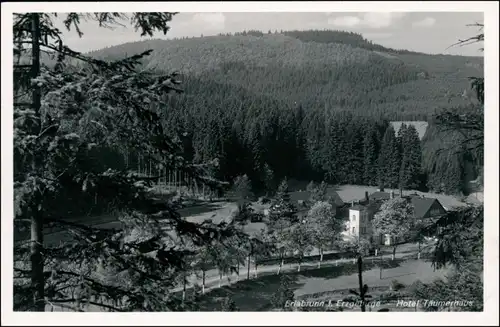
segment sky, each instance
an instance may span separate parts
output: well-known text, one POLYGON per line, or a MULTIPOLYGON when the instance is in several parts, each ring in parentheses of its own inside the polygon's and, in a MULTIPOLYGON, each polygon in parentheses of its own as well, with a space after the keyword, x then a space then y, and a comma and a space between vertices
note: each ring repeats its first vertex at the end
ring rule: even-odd
MULTIPOLYGON (((367 39, 384 46, 397 49, 404 49, 433 54, 439 53, 472 56, 481 56, 479 49, 482 45, 477 44, 467 46, 447 48, 459 40, 473 36, 479 30, 466 24, 483 23, 483 12, 343 12, 212 12, 186 13, 176 14, 170 24, 171 29, 166 36, 159 32, 155 37, 165 39, 177 37, 208 35, 215 35, 219 33, 237 32, 252 29, 264 31, 285 30, 330 29, 356 32, 361 34, 367 39)), ((117 27, 113 30, 99 28, 96 22, 82 22, 81 29, 85 35, 81 38, 74 32, 66 32, 64 38, 67 45, 75 50, 83 52, 143 39, 132 27, 117 27)), ((62 27, 61 20, 57 20, 56 25, 62 27)))

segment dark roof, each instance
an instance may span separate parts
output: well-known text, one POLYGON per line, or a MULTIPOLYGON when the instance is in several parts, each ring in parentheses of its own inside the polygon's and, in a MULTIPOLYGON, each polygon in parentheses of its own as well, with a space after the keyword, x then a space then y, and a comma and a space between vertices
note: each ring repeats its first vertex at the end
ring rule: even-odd
POLYGON ((339 207, 343 206, 345 204, 341 197, 340 196, 336 191, 328 191, 328 197, 331 199, 333 199, 333 202, 339 207))
MULTIPOLYGON (((416 193, 410 194, 402 197, 410 201, 414 208, 414 218, 423 218, 430 209, 435 202, 442 206, 439 201, 435 198, 429 198, 423 197, 416 193)), ((370 208, 377 210, 381 200, 382 201, 388 200, 391 198, 391 194, 387 192, 382 192, 378 191, 373 193, 369 195, 369 201, 367 201, 363 198, 350 208, 354 210, 364 210, 370 208)), ((395 194, 395 198, 400 196, 395 194)))
MULTIPOLYGON (((290 199, 290 201, 296 202, 301 201, 308 201, 310 198, 311 192, 307 191, 294 191, 296 192, 291 192, 289 193, 290 199)), ((333 201, 336 205, 340 207, 344 205, 344 202, 336 191, 330 191, 330 189, 327 193, 327 197, 330 199, 333 199, 333 201)))
POLYGON ((309 199, 310 197, 310 192, 308 191, 294 191, 296 192, 291 192, 289 193, 291 202, 292 201, 301 201, 299 200, 305 201, 309 199))
POLYGON ((427 198, 415 196, 412 196, 411 199, 412 204, 414 208, 414 217, 417 218, 423 218, 435 202, 437 202, 440 204, 438 200, 434 198, 427 198))
POLYGON ((375 192, 369 195, 369 199, 374 200, 386 200, 390 199, 391 195, 390 193, 386 192, 375 192))

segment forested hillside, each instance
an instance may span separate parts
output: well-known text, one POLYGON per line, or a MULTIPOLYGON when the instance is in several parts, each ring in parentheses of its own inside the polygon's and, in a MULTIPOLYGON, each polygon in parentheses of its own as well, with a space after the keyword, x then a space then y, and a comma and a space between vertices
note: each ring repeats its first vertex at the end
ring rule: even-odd
POLYGON ((126 44, 97 51, 91 54, 99 58, 117 58, 150 49, 154 50, 152 56, 144 63, 147 68, 162 70, 176 70, 187 75, 231 85, 244 87, 253 93, 264 94, 290 101, 296 101, 305 106, 321 106, 333 110, 346 109, 366 112, 368 106, 371 114, 395 120, 422 118, 440 108, 459 105, 470 101, 470 97, 464 98, 464 91, 469 89, 467 77, 482 74, 482 58, 451 56, 435 56, 388 49, 374 45, 353 33, 330 31, 296 31, 276 34, 262 34, 254 33, 171 40, 151 40, 126 44), (327 42, 329 35, 331 42, 327 42))
MULTIPOLYGON (((455 169, 448 181, 435 163, 442 155, 435 152, 449 139, 431 131, 423 141, 423 152, 408 154, 402 144, 403 135, 396 136, 393 129, 387 129, 389 121, 429 121, 435 112, 449 107, 465 112, 479 105, 470 91, 469 76, 482 76, 483 63, 480 57, 430 55, 386 48, 363 39, 359 34, 335 31, 306 31, 266 32, 251 31, 238 34, 168 40, 150 40, 125 44, 92 52, 92 56, 102 59, 117 59, 153 48, 153 54, 143 61, 143 68, 161 71, 179 71, 183 81, 184 96, 172 98, 167 125, 174 132, 181 125, 186 133, 185 144, 196 161, 217 157, 220 161, 218 176, 230 181, 238 175, 248 174, 256 189, 264 189, 270 175, 274 183, 285 177, 304 179, 326 179, 330 182, 394 186, 406 179, 406 187, 426 187, 450 193, 463 192, 463 180, 457 181, 457 176, 463 176, 464 158, 471 161, 475 172, 481 163, 469 155, 451 156, 445 162, 455 169), (394 160, 392 171, 380 167, 382 160, 379 151, 394 160), (418 166, 414 176, 403 177, 407 160, 418 166), (433 180, 439 174, 439 182, 433 180)), ((421 149, 417 134, 416 144, 407 146, 421 149)), ((411 136, 408 145, 415 140, 411 136)))

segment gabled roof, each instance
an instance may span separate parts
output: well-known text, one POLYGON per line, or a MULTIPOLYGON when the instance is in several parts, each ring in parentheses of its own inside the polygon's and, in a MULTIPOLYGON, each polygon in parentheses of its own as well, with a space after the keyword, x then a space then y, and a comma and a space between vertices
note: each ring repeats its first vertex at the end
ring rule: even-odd
POLYGON ((345 204, 341 197, 340 196, 336 191, 329 191, 328 193, 328 197, 333 200, 334 203, 339 207, 343 206, 345 204))
POLYGON ((300 201, 300 200, 304 201, 309 200, 310 194, 310 192, 308 191, 294 191, 296 192, 291 192, 289 193, 291 202, 292 201, 300 201))
MULTIPOLYGON (((306 201, 310 200, 311 192, 307 191, 294 191, 296 192, 291 192, 289 193, 290 199, 290 201, 296 202, 301 201, 306 201)), ((327 194, 327 198, 328 198, 334 201, 332 202, 339 207, 343 206, 344 202, 336 191, 328 190, 327 194)))
POLYGON ((423 218, 425 215, 430 209, 435 202, 437 202, 440 204, 438 200, 434 198, 428 198, 413 196, 412 198, 411 196, 411 201, 414 208, 414 217, 417 218, 423 218))

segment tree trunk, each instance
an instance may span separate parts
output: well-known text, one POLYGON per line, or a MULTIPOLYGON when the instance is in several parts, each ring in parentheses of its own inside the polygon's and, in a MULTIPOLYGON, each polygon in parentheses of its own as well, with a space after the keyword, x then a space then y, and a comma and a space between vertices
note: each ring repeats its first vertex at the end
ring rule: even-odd
POLYGON ((301 256, 300 254, 299 259, 298 265, 297 272, 300 272, 301 268, 302 259, 302 255, 301 256))
POLYGON ((161 184, 162 176, 161 178, 162 173, 162 169, 161 166, 157 168, 157 173, 158 177, 157 184, 159 185, 161 184))
POLYGON ((258 276, 258 267, 257 260, 255 260, 255 270, 254 275, 255 273, 255 278, 259 277, 258 276))
POLYGON ((250 278, 251 261, 251 259, 250 254, 247 258, 247 280, 251 279, 250 278))
POLYGON ((395 260, 396 251, 396 247, 398 246, 394 245, 393 247, 392 258, 390 259, 395 260))
POLYGON ((320 254, 320 259, 318 263, 318 268, 321 268, 321 264, 323 260, 323 250, 321 249, 319 250, 320 254))
POLYGON ((137 171, 139 175, 141 171, 140 168, 140 156, 138 153, 137 158, 137 171))
MULTIPOLYGON (((31 284, 33 291, 33 311, 40 312, 45 311, 44 292, 45 282, 43 272, 44 267, 43 256, 43 218, 40 211, 39 204, 35 202, 31 219, 31 249, 30 253, 31 269, 31 284)), ((32 57, 31 78, 37 78, 40 74, 40 48, 39 44, 40 38, 40 18, 38 13, 31 14, 32 20, 32 29, 31 33, 32 41, 32 57)), ((37 131, 40 132, 41 122, 40 118, 41 96, 40 88, 36 84, 32 86, 32 107, 35 113, 37 120, 37 131)), ((37 174, 41 165, 39 161, 39 156, 35 155, 32 161, 32 172, 37 174)))
POLYGON ((278 268, 277 275, 279 275, 283 266, 284 266, 284 257, 281 253, 280 256, 280 263, 278 268))
POLYGON ((202 270, 202 294, 206 293, 205 292, 206 277, 206 273, 205 270, 202 270))
POLYGON ((38 210, 35 210, 31 219, 31 257, 30 255, 32 269, 31 282, 33 289, 34 311, 39 312, 45 311, 44 292, 44 288, 45 284, 43 272, 44 268, 43 257, 43 218, 38 210))
POLYGON ((239 273, 240 264, 239 259, 238 257, 237 268, 237 281, 239 281, 240 271, 239 273))
POLYGON ((379 255, 378 254, 378 250, 379 249, 375 248, 375 256, 379 255))
POLYGON ((177 191, 177 172, 175 169, 173 172, 173 186, 175 191, 177 191))
POLYGON ((358 274, 359 286, 361 301, 361 311, 364 312, 366 311, 365 304, 365 299, 364 288, 362 278, 362 259, 361 255, 359 255, 357 260, 358 268, 358 274))
POLYGON ((380 271, 379 275, 380 279, 382 279, 383 263, 383 257, 381 254, 380 259, 380 271))
POLYGON ((222 284, 222 280, 223 276, 222 272, 219 272, 219 288, 221 288, 222 284))
POLYGON ((182 302, 186 301, 185 300, 186 295, 187 281, 186 275, 184 272, 183 285, 182 302))
POLYGON ((420 260, 421 254, 421 243, 419 239, 418 244, 418 249, 417 260, 420 260))

